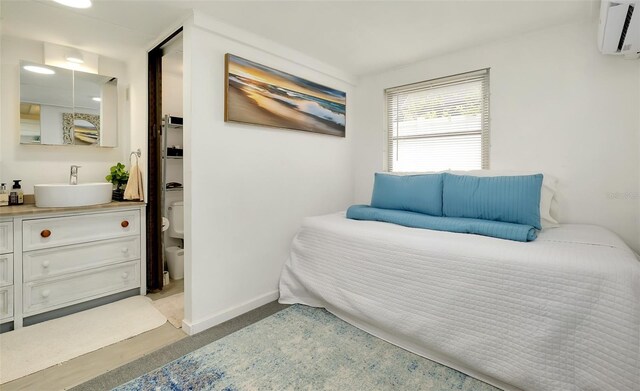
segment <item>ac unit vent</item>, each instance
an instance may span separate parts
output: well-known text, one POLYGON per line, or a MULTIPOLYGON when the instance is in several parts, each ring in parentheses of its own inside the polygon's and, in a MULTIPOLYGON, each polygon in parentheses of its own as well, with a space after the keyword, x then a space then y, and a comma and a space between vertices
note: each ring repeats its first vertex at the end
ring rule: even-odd
POLYGON ((601 53, 609 55, 614 55, 623 56, 629 59, 638 57, 637 55, 640 51, 640 0, 601 0, 600 21, 598 31, 598 47, 601 53))
POLYGON ((625 46, 624 44, 625 40, 633 14, 634 10, 634 5, 630 4, 628 7, 627 13, 621 34, 621 36, 618 45, 618 51, 625 50, 629 50, 631 46, 631 44, 625 46), (624 45, 624 50, 623 48, 624 45))

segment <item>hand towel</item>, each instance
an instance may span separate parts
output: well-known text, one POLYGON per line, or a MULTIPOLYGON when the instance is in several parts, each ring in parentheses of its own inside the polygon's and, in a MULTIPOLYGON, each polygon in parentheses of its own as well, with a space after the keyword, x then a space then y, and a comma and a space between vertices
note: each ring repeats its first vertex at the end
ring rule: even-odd
POLYGON ((140 170, 137 164, 132 166, 126 188, 124 194, 124 199, 129 200, 138 200, 143 201, 144 195, 142 184, 142 175, 140 170))

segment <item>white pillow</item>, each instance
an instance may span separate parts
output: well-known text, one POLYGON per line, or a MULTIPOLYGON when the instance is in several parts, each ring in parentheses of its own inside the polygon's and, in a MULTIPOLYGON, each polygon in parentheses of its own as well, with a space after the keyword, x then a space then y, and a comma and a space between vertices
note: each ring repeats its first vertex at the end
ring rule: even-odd
MULTIPOLYGON (((559 223, 551 214, 551 204, 557 190, 558 178, 543 173, 543 179, 540 202, 540 211, 542 229, 549 228, 559 227, 559 223)), ((504 176, 534 175, 542 172, 528 171, 491 170, 482 170, 456 171, 451 170, 447 171, 439 171, 460 175, 466 175, 482 177, 504 176)), ((432 173, 436 172, 414 172, 412 173, 391 173, 389 174, 402 175, 432 173)))

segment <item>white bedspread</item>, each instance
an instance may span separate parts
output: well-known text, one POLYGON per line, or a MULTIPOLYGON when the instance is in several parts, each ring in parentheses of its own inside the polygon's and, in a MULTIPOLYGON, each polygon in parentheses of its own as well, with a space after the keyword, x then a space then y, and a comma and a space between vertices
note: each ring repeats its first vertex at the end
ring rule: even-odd
POLYGON ((280 303, 298 303, 325 308, 362 329, 407 349, 505 389, 550 390, 638 391, 640 382, 640 263, 630 249, 614 234, 600 227, 583 225, 567 225, 541 232, 537 241, 524 243, 479 236, 408 228, 387 223, 347 220, 343 213, 306 219, 293 242, 290 258, 283 269, 280 282, 280 303))

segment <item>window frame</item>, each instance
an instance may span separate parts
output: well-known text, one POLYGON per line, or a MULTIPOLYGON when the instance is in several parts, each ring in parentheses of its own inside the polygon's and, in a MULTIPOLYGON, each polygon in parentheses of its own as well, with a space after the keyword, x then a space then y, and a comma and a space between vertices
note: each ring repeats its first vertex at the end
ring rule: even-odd
POLYGON ((481 145, 480 149, 481 169, 489 169, 490 163, 490 67, 476 70, 404 85, 388 88, 384 90, 384 134, 385 144, 384 169, 388 172, 417 172, 415 171, 393 171, 393 163, 394 157, 393 148, 394 140, 401 139, 442 138, 454 136, 459 136, 480 134, 481 145), (481 113, 481 131, 454 132, 440 133, 432 135, 423 135, 394 137, 393 132, 393 124, 390 119, 392 96, 404 93, 416 92, 445 87, 457 84, 461 84, 475 81, 481 81, 482 85, 482 89, 481 102, 482 106, 481 113))

